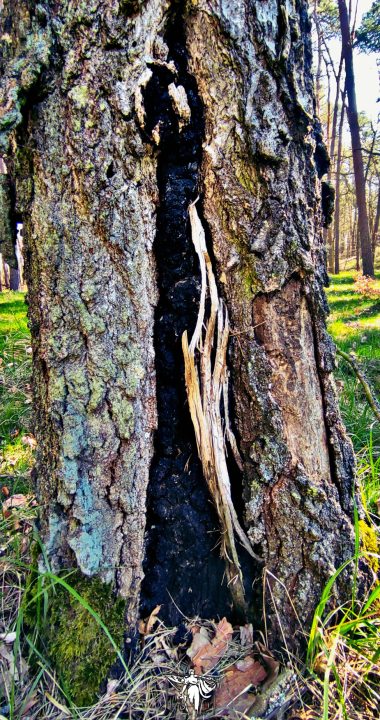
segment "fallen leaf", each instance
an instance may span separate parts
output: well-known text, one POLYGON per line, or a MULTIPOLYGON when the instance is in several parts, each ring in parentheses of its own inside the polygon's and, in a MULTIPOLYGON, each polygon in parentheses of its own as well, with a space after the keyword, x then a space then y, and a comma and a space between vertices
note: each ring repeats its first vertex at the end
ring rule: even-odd
POLYGON ((1 489, 2 493, 5 497, 8 497, 10 494, 10 492, 7 486, 3 486, 1 489))
POLYGON ((109 679, 107 683, 106 696, 112 695, 120 683, 120 679, 109 679))
POLYGON ((139 625, 139 630, 140 634, 144 635, 148 635, 151 631, 155 624, 159 620, 157 616, 161 608, 161 605, 157 605, 152 611, 149 616, 146 620, 140 620, 139 625))
POLYGON ((206 645, 202 647, 192 659, 192 663, 197 674, 205 673, 213 668, 224 654, 232 637, 233 631, 232 625, 224 618, 217 624, 214 638, 206 645))
POLYGON ((206 627, 202 626, 195 626, 190 629, 193 634, 193 638, 190 647, 185 651, 189 658, 193 659, 202 648, 209 644, 210 640, 210 636, 209 632, 206 627))
POLYGON ((235 664, 236 669, 244 673, 252 667, 256 662, 252 656, 248 655, 240 660, 238 660, 235 664))
POLYGON ((264 667, 256 660, 252 656, 247 656, 226 671, 220 684, 215 693, 215 704, 216 708, 221 708, 231 704, 234 710, 236 709, 234 702, 239 698, 239 706, 245 702, 248 708, 252 703, 252 694, 250 698, 247 694, 252 693, 252 689, 257 687, 267 678, 267 673, 264 667))
POLYGON ((10 517, 11 513, 10 510, 20 507, 24 507, 28 505, 30 499, 28 496, 21 494, 16 494, 7 498, 2 504, 2 508, 4 517, 10 517))
POLYGON ((24 445, 28 445, 31 449, 35 449, 37 445, 37 442, 35 438, 31 435, 24 435, 23 437, 22 435, 21 441, 24 445))
POLYGON ((277 677, 279 673, 280 667, 280 663, 276 660, 272 654, 264 644, 258 641, 255 644, 256 650, 260 657, 260 658, 264 665, 267 672, 267 678, 265 683, 265 687, 268 687, 277 677))
POLYGON ((10 632, 8 633, 1 633, 0 636, 0 640, 1 640, 7 644, 12 644, 15 640, 17 636, 17 633, 15 632, 10 632))

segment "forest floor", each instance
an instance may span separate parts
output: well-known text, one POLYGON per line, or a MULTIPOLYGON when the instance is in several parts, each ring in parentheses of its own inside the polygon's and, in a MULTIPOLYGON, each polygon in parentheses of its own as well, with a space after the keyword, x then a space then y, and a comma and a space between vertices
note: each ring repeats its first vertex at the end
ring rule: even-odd
MULTIPOLYGON (((37 632, 23 633, 23 614, 30 601, 25 602, 32 571, 28 570, 36 515, 31 478, 35 446, 31 430, 31 349, 26 317, 25 293, 1 292, 0 301, 0 500, 3 504, 3 517, 0 521, 0 590, 2 585, 3 597, 0 603, 0 720, 77 717, 84 718, 136 717, 126 711, 126 693, 116 693, 113 680, 101 702, 84 712, 77 709, 60 687, 52 669, 36 647, 37 632)), ((307 700, 288 717, 301 720, 330 719, 341 717, 367 719, 378 717, 375 705, 380 699, 372 689, 372 677, 380 654, 379 585, 375 585, 371 595, 361 604, 344 611, 343 620, 339 620, 339 639, 336 632, 337 618, 332 614, 328 623, 324 613, 329 591, 322 597, 309 642, 308 681, 302 675, 302 682, 308 686, 307 700), (348 686, 356 709, 352 711, 352 699, 344 697, 348 686), (351 687, 360 684, 359 696, 351 687)), ((348 354, 353 353, 365 374, 374 395, 380 398, 380 275, 370 284, 358 280, 354 272, 348 271, 332 277, 327 293, 330 307, 329 330, 339 348, 348 354)), ((380 506, 380 427, 366 399, 361 385, 350 364, 339 355, 336 376, 342 414, 355 449, 366 517, 367 546, 376 552, 376 532, 373 528, 378 527, 380 506)), ((158 624, 164 646, 170 644, 170 631, 158 624)), ((137 718, 153 718, 157 715, 138 711, 137 718)), ((42 598, 48 603, 46 591, 42 598)))
MULTIPOLYGON (((354 271, 345 271, 338 275, 332 275, 330 287, 326 290, 330 309, 328 329, 338 348, 349 354, 354 353, 369 382, 375 396, 380 399, 380 271, 376 276, 376 280, 369 284, 363 286, 354 271)), ((361 385, 356 375, 348 363, 338 354, 335 376, 339 395, 340 406, 344 422, 354 445, 358 466, 358 471, 363 491, 371 506, 371 510, 375 512, 375 503, 380 500, 380 424, 376 419, 366 399, 361 385)))

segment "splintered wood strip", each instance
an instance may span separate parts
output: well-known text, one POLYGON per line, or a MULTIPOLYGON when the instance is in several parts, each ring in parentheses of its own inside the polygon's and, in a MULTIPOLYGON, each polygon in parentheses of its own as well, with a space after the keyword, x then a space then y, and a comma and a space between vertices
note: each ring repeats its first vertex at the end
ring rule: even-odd
POLYGON ((205 304, 207 285, 205 255, 207 251, 204 231, 195 207, 195 202, 189 206, 189 213, 193 243, 199 259, 201 274, 201 292, 199 310, 196 326, 190 344, 190 352, 194 353, 195 347, 201 346, 202 340, 202 330, 205 311, 205 304))
POLYGON ((211 262, 206 246, 205 235, 194 202, 189 209, 193 243, 199 258, 202 284, 199 311, 196 326, 189 346, 187 331, 183 332, 182 343, 185 367, 185 378, 188 401, 195 434, 198 452, 202 464, 204 475, 217 510, 222 532, 221 552, 225 559, 228 582, 235 604, 245 611, 245 603, 243 579, 236 547, 234 534, 235 532, 248 553, 257 560, 261 560, 253 551, 248 538, 240 524, 232 502, 230 481, 227 464, 227 453, 225 437, 227 437, 238 466, 242 467, 236 441, 230 426, 228 411, 228 379, 226 359, 229 335, 229 324, 227 308, 219 297, 211 262), (208 289, 211 303, 209 319, 205 320, 205 302, 208 289), (216 334, 216 344, 214 362, 212 364, 212 354, 216 334), (225 431, 223 427, 222 406, 223 404, 225 431), (196 349, 199 353, 196 360, 195 353, 196 349))

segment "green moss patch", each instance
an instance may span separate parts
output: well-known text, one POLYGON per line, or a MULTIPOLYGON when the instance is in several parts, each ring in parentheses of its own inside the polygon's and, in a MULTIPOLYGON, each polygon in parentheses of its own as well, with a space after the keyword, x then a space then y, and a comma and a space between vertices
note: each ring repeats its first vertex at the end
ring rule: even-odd
POLYGON ((101 626, 86 608, 87 604, 99 615, 118 647, 122 648, 125 607, 125 600, 115 597, 111 587, 103 583, 98 579, 89 579, 77 574, 69 577, 68 582, 83 599, 83 603, 62 587, 56 585, 56 592, 50 599, 51 603, 48 615, 48 653, 64 689, 76 704, 80 706, 91 704, 96 700, 101 682, 105 679, 110 668, 115 661, 117 656, 114 648, 101 626))

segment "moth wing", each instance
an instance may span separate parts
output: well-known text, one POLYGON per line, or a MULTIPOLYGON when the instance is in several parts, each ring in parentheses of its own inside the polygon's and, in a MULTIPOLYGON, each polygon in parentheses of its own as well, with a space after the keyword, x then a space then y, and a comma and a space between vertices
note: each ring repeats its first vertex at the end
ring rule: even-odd
POLYGON ((166 675, 167 678, 172 684, 177 685, 183 685, 183 677, 182 677, 175 675, 166 675))
POLYGON ((207 678, 207 680, 202 678, 200 681, 199 686, 201 694, 204 699, 208 698, 215 688, 217 684, 215 680, 211 678, 207 678))

